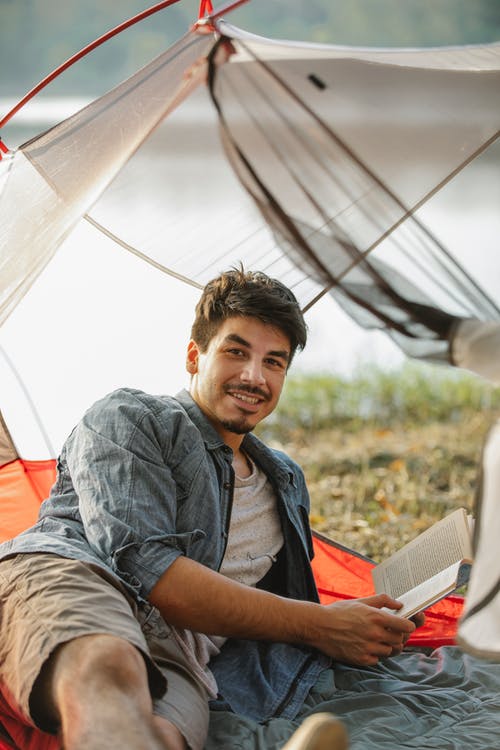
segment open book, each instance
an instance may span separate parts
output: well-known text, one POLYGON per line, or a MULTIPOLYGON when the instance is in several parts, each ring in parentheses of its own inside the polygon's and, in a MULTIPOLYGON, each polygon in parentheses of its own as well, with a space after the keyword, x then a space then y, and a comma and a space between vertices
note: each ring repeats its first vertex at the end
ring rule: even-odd
POLYGON ((385 593, 403 603, 403 608, 394 612, 404 617, 410 617, 437 602, 468 581, 472 560, 472 534, 473 518, 462 508, 453 512, 429 528, 390 557, 372 569, 372 576, 376 593, 385 593))

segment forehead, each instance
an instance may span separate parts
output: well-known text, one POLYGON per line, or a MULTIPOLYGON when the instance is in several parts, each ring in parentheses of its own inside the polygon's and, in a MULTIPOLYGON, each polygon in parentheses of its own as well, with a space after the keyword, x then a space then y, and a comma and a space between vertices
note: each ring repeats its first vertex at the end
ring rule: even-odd
POLYGON ((235 316, 226 319, 219 328, 213 341, 220 345, 226 340, 230 341, 233 337, 237 337, 253 348, 258 348, 265 351, 277 351, 289 354, 291 350, 290 342, 288 337, 279 327, 265 323, 254 317, 235 316))

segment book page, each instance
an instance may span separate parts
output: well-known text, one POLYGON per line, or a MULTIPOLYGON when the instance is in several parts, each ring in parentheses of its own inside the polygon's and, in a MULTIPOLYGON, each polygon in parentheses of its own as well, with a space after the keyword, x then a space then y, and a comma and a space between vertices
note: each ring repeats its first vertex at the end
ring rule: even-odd
POLYGON ((409 591, 396 598, 404 605, 400 610, 393 610, 394 613, 403 617, 410 617, 435 603, 445 596, 453 591, 457 586, 457 580, 459 576, 459 571, 461 563, 457 562, 409 591))
POLYGON ((389 558, 375 567, 372 572, 376 593, 384 592, 399 600, 403 595, 454 564, 463 560, 471 560, 472 555, 470 525, 465 509, 458 509, 428 529, 389 558))

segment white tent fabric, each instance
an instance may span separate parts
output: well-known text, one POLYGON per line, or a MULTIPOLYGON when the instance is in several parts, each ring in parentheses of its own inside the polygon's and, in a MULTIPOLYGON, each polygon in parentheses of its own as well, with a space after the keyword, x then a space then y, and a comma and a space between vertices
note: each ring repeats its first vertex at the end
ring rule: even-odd
POLYGON ((500 385, 500 323, 491 321, 463 320, 457 326, 452 338, 451 360, 454 365, 475 372, 496 385, 500 385))
POLYGON ((17 150, 11 159, 4 161, 2 187, 0 198, 0 325, 22 297, 65 238, 153 130, 203 79, 204 67, 197 62, 202 60, 214 43, 209 37, 190 33, 177 44, 122 84, 47 132, 35 138, 17 150))
MULTIPOLYGON (((378 314, 359 308, 359 293, 366 295, 376 276, 401 285, 412 302, 438 306, 452 316, 488 319, 500 315, 495 304, 456 266, 456 262, 412 216, 416 207, 498 137, 500 126, 500 45, 440 50, 366 50, 263 40, 221 22, 218 30, 232 39, 233 51, 228 63, 213 68, 215 96, 223 114, 226 148, 240 151, 233 164, 276 234, 272 241, 255 221, 248 225, 224 216, 215 247, 199 251, 180 242, 176 250, 164 242, 166 220, 158 209, 162 196, 157 196, 145 221, 137 222, 134 210, 116 210, 124 181, 134 179, 134 167, 127 168, 106 193, 106 188, 135 152, 161 121, 200 81, 205 68, 200 63, 214 45, 213 37, 191 33, 133 77, 68 120, 22 147, 12 160, 0 203, 2 260, 1 321, 6 316, 69 231, 86 211, 99 226, 156 264, 199 286, 233 260, 263 266, 286 279, 306 306, 321 291, 345 279, 344 288, 333 292, 362 325, 383 327, 419 339, 419 320, 413 328, 406 309, 388 317, 382 308, 392 300, 380 301, 378 314), (270 221, 269 193, 283 205, 295 228, 293 239, 289 228, 270 221), (242 153, 253 166, 252 186, 241 160, 242 153), (255 194, 255 174, 268 194, 255 194), (369 270, 362 262, 371 252, 373 260, 369 270)), ((175 143, 166 141, 166 157, 175 157, 175 143)), ((189 228, 178 228, 176 237, 189 237, 189 228)), ((193 180, 206 179, 202 167, 193 180)))
MULTIPOLYGON (((411 356, 450 359, 450 339, 466 320, 492 324, 499 319, 500 254, 484 251, 479 240, 467 257, 460 257, 453 247, 445 249, 414 213, 442 185, 496 141, 500 128, 500 44, 457 49, 423 50, 371 50, 264 40, 220 22, 218 35, 191 33, 124 83, 25 145, 0 164, 0 317, 5 344, 13 341, 23 324, 31 339, 23 349, 38 345, 37 323, 50 311, 45 328, 53 337, 53 358, 22 362, 23 378, 35 403, 49 383, 64 418, 51 439, 55 447, 91 399, 120 384, 159 389, 153 374, 173 371, 163 342, 181 334, 178 324, 182 304, 191 308, 204 282, 239 261, 283 279, 306 307, 329 292, 359 324, 387 331, 411 356), (83 371, 86 388, 70 390, 83 371), (67 248, 74 237, 80 238, 77 256, 67 248), (104 361, 115 368, 109 378, 104 377, 104 361), (117 330, 124 331, 129 341, 119 343, 117 330), (138 289, 149 304, 138 303, 138 289), (210 87, 201 86, 208 71, 210 87)), ((9 393, 21 390, 6 359, 0 357, 2 388, 0 406, 10 427, 21 410, 9 393)), ((455 347, 457 362, 473 369, 475 347, 455 347)), ((18 431, 12 431, 19 450, 18 431)))
POLYGON ((464 649, 473 654, 491 659, 500 660, 500 580, 498 550, 498 540, 500 536, 499 490, 500 484, 500 421, 491 430, 486 441, 482 459, 482 480, 480 484, 476 516, 474 563, 467 592, 466 605, 457 640, 464 649))

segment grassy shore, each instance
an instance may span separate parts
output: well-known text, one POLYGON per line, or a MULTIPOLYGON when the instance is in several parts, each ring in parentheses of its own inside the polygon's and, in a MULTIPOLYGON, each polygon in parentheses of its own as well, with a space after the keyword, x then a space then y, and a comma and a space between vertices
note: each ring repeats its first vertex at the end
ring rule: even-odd
POLYGON ((283 449, 301 465, 305 473, 311 497, 311 523, 314 528, 379 562, 457 506, 473 509, 482 443, 492 421, 500 416, 500 391, 470 375, 439 367, 409 365, 395 373, 371 372, 369 377, 362 374, 349 380, 327 376, 297 376, 290 379, 275 417, 259 431, 272 446, 283 449))

